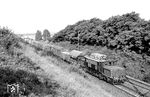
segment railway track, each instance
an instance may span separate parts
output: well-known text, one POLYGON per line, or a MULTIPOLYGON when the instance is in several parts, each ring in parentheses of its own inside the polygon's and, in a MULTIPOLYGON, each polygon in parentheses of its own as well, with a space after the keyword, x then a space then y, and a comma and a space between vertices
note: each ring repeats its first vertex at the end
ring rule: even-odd
POLYGON ((147 83, 142 81, 129 76, 126 76, 128 81, 126 84, 126 86, 130 87, 131 89, 136 90, 134 91, 142 96, 140 97, 150 97, 150 92, 149 94, 150 90, 150 84, 147 83))
POLYGON ((144 82, 137 79, 133 78, 129 76, 127 76, 128 81, 123 84, 119 85, 114 85, 115 87, 123 91, 133 97, 150 97, 150 92, 149 94, 150 90, 150 84, 144 82))
POLYGON ((142 87, 148 90, 150 90, 150 84, 147 83, 134 78, 130 77, 131 76, 126 76, 128 80, 129 78, 130 82, 134 84, 140 86, 138 87, 142 87))
POLYGON ((121 90, 129 95, 133 97, 140 97, 140 95, 134 92, 134 91, 127 87, 123 85, 114 85, 115 87, 121 90))

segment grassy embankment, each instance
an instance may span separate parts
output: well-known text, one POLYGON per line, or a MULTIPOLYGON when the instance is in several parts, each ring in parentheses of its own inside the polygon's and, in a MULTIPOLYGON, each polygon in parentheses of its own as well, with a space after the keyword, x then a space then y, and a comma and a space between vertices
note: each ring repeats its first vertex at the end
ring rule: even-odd
POLYGON ((7 92, 7 85, 10 84, 18 83, 20 87, 20 92, 22 96, 24 96, 35 95, 39 97, 47 95, 56 96, 57 94, 56 90, 60 87, 58 83, 47 77, 46 75, 41 68, 36 65, 32 60, 25 56, 24 57, 24 53, 26 42, 22 39, 18 37, 9 30, 4 28, 2 29, 0 29, 0 96, 3 97, 7 97, 11 94, 7 92))

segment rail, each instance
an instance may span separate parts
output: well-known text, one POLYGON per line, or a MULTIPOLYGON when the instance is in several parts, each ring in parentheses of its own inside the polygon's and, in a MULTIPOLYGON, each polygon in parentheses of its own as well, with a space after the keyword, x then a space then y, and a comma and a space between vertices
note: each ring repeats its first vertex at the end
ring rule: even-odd
POLYGON ((122 85, 114 85, 115 87, 121 90, 129 95, 133 97, 140 97, 140 95, 136 93, 133 91, 132 91, 128 88, 122 85))
POLYGON ((128 79, 142 84, 149 87, 150 90, 150 84, 142 81, 129 76, 126 76, 128 79))
POLYGON ((127 82, 132 85, 132 86, 136 93, 137 93, 141 96, 139 97, 150 97, 150 94, 148 94, 150 91, 150 84, 147 83, 140 80, 134 78, 130 76, 126 76, 127 78, 127 82))

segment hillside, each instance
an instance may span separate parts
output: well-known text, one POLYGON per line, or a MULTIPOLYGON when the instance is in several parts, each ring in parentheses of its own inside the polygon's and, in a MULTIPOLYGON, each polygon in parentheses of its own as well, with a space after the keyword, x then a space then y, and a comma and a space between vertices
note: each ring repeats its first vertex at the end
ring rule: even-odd
POLYGON ((60 60, 53 56, 46 56, 47 52, 44 51, 40 49, 37 49, 36 46, 31 46, 33 45, 29 44, 22 39, 18 37, 9 30, 7 29, 0 29, 1 38, 0 43, 1 50, 0 53, 1 53, 0 58, 0 90, 0 97, 11 97, 9 96, 13 93, 7 92, 7 85, 10 84, 18 83, 19 85, 19 92, 12 96, 17 97, 121 97, 131 97, 131 96, 116 88, 109 84, 99 80, 89 75, 82 71, 78 68, 60 60), (19 96, 16 94, 20 94, 19 96))
POLYGON ((7 92, 7 85, 15 84, 19 84, 19 92, 12 97, 18 97, 17 95, 20 94, 20 97, 42 97, 46 95, 51 95, 51 97, 55 95, 56 95, 56 87, 59 88, 59 87, 58 83, 57 83, 51 79, 47 78, 47 77, 40 67, 34 62, 29 58, 24 55, 24 51, 26 50, 26 46, 24 45, 27 45, 25 41, 17 36, 8 29, 4 28, 0 28, 0 97, 10 97, 11 93, 9 92, 7 92))
POLYGON ((54 35, 52 41, 67 48, 74 47, 72 48, 76 49, 79 42, 79 44, 81 49, 85 48, 89 49, 90 48, 94 53, 94 51, 98 51, 102 53, 106 53, 108 55, 113 54, 118 57, 119 61, 118 60, 118 65, 120 65, 126 68, 127 72, 127 74, 139 79, 143 80, 147 82, 150 82, 150 64, 150 34, 150 21, 147 21, 139 17, 139 14, 135 13, 136 12, 132 12, 130 13, 124 14, 120 16, 113 16, 106 20, 102 20, 97 18, 95 18, 88 20, 83 20, 76 23, 72 25, 69 25, 64 29, 54 35))

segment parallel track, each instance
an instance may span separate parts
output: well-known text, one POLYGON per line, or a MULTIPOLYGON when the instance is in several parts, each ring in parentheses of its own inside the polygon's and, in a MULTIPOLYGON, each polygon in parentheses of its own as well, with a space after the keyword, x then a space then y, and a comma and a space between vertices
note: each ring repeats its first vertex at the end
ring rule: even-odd
POLYGON ((131 92, 131 89, 125 86, 121 85, 115 85, 113 86, 121 90, 129 95, 133 97, 140 97, 140 95, 139 95, 132 90, 131 92))
POLYGON ((147 83, 134 78, 130 77, 131 76, 126 76, 128 80, 129 78, 130 82, 134 84, 144 88, 148 90, 150 90, 150 84, 147 83))
POLYGON ((129 76, 127 76, 128 82, 129 84, 133 84, 132 85, 135 90, 135 92, 137 92, 143 95, 143 97, 150 97, 150 93, 149 95, 147 95, 150 91, 150 84, 147 83, 142 81, 129 76))

